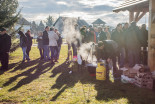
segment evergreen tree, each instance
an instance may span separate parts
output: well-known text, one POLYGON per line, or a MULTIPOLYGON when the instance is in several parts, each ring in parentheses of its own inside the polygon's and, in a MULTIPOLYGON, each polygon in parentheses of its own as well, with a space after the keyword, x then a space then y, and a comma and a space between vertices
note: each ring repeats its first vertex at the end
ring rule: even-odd
POLYGON ((42 21, 40 21, 40 23, 38 27, 38 31, 44 31, 45 27, 42 21))
POLYGON ((46 21, 46 25, 52 27, 53 25, 53 17, 49 15, 49 16, 46 21))
POLYGON ((18 21, 20 13, 20 10, 17 14, 18 0, 0 0, 0 28, 5 27, 5 28, 9 28, 13 27, 16 22, 18 21))
POLYGON ((30 29, 32 34, 36 34, 37 30, 38 32, 38 27, 36 23, 34 22, 36 21, 32 21, 31 26, 31 28, 30 29))

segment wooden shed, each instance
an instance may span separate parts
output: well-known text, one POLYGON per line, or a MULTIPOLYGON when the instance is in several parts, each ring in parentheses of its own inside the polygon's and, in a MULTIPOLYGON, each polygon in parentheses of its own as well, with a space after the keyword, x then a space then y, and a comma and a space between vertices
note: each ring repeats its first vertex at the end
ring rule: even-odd
POLYGON ((129 22, 130 24, 133 20, 134 21, 138 22, 148 11, 149 13, 149 35, 148 39, 149 37, 148 47, 149 51, 148 49, 148 64, 151 70, 151 71, 155 71, 155 0, 125 0, 125 2, 120 5, 120 6, 112 11, 117 13, 121 11, 129 11, 129 22))

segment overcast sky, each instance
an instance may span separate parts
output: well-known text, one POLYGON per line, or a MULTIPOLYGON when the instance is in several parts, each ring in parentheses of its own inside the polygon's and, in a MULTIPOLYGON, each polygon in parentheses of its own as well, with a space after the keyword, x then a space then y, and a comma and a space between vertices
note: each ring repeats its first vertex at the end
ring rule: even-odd
MULTIPOLYGON (((124 0, 19 0, 19 8, 23 8, 22 11, 22 16, 28 20, 29 22, 34 21, 39 22, 40 20, 44 20, 50 15, 54 17, 54 18, 58 18, 59 16, 72 17, 80 17, 80 18, 85 20, 89 23, 91 23, 97 19, 98 18, 100 18, 108 24, 106 25, 116 26, 116 24, 123 22, 128 22, 128 12, 124 12, 116 13, 112 12, 113 9, 121 4, 124 0)), ((145 23, 145 18, 144 18, 138 23, 145 23)))

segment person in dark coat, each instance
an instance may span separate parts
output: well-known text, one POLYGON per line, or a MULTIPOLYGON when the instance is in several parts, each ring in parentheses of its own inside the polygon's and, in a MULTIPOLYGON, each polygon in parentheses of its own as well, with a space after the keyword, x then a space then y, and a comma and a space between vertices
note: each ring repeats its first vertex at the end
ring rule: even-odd
POLYGON ((44 54, 44 59, 45 61, 50 60, 49 53, 49 41, 48 32, 50 29, 48 25, 47 27, 46 25, 45 30, 43 33, 43 40, 44 54))
POLYGON ((88 33, 87 40, 88 44, 89 42, 93 42, 96 43, 96 36, 95 32, 93 28, 90 28, 88 33))
POLYGON ((37 38, 39 53, 40 51, 40 60, 44 59, 44 55, 43 44, 43 37, 42 39, 43 33, 41 32, 40 31, 37 38))
POLYGON ((29 57, 29 53, 31 49, 32 43, 33 36, 32 38, 31 35, 31 31, 29 29, 25 34, 27 38, 27 47, 26 52, 29 57))
POLYGON ((103 40, 105 41, 100 41, 98 42, 97 53, 96 52, 97 56, 97 60, 99 61, 102 60, 106 60, 106 74, 107 72, 106 76, 107 74, 107 79, 109 79, 109 64, 112 59, 113 65, 113 75, 115 75, 116 74, 118 69, 116 65, 116 54, 118 50, 118 46, 116 42, 112 40, 103 40))
POLYGON ((22 62, 26 62, 24 61, 26 60, 30 61, 30 59, 26 52, 27 46, 27 38, 25 34, 21 31, 18 32, 18 33, 20 36, 20 45, 22 49, 23 53, 23 58, 22 62))
POLYGON ((57 41, 58 47, 58 55, 57 59, 59 59, 60 52, 62 43, 62 38, 60 33, 58 31, 57 34, 59 38, 57 41))
POLYGON ((139 61, 140 51, 139 53, 140 47, 140 42, 138 38, 140 31, 139 33, 139 29, 136 25, 136 22, 132 22, 128 30, 127 31, 126 40, 125 38, 126 44, 126 45, 128 53, 128 57, 129 67, 133 67, 135 64, 139 64, 140 62, 139 61))
POLYGON ((120 68, 124 67, 125 61, 125 55, 126 57, 125 53, 126 55, 125 50, 125 37, 122 30, 122 24, 118 24, 116 28, 112 34, 112 37, 111 35, 112 40, 113 40, 117 43, 119 47, 118 56, 119 62, 119 66, 120 68))
POLYGON ((148 58, 147 54, 148 40, 148 29, 147 31, 146 26, 147 25, 143 24, 140 30, 141 34, 141 47, 143 47, 143 51, 141 57, 142 55, 142 59, 141 62, 142 60, 142 64, 147 65, 147 58, 148 58))
POLYGON ((102 27, 99 27, 98 29, 99 31, 98 36, 98 40, 101 41, 107 40, 107 38, 106 34, 103 30, 102 27))
POLYGON ((9 53, 11 45, 11 37, 6 33, 6 29, 4 28, 3 27, 0 31, 0 57, 1 65, 2 65, 0 70, 8 70, 9 57, 9 53))

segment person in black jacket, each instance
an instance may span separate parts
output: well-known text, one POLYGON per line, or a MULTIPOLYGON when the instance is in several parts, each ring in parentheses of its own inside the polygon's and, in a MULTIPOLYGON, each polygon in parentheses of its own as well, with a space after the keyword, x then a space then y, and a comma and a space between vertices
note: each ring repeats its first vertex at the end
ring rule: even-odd
POLYGON ((31 36, 31 31, 29 29, 25 34, 27 37, 27 47, 26 52, 29 57, 29 53, 31 49, 33 36, 32 38, 31 36))
POLYGON ((29 61, 30 61, 30 59, 26 52, 27 46, 27 38, 25 34, 21 31, 18 32, 18 33, 20 36, 20 45, 22 49, 23 53, 23 61, 21 62, 25 62, 25 59, 29 61))
POLYGON ((143 24, 140 30, 141 34, 141 47, 143 47, 143 51, 142 55, 143 59, 141 60, 142 62, 142 64, 147 65, 147 56, 148 58, 147 54, 148 40, 148 30, 146 28, 146 24, 143 24))
POLYGON ((106 76, 108 80, 109 78, 109 64, 112 59, 113 65, 113 75, 116 74, 118 69, 116 65, 116 54, 118 50, 118 46, 116 42, 112 40, 103 40, 105 41, 100 41, 98 42, 97 53, 97 59, 98 61, 102 60, 106 60, 106 76))
POLYGON ((128 53, 128 57, 129 67, 132 67, 136 64, 140 64, 140 60, 139 62, 140 56, 140 43, 139 39, 140 33, 139 29, 136 25, 136 22, 132 22, 128 30, 127 31, 126 40, 125 38, 126 42, 126 45, 128 53))
POLYGON ((1 31, 0 34, 0 59, 2 66, 0 70, 8 70, 9 57, 9 53, 11 45, 11 37, 6 33, 6 29, 4 28, 3 27, 0 31, 1 31))
POLYGON ((60 51, 61 49, 62 39, 61 35, 58 31, 57 34, 59 38, 57 41, 58 47, 58 52, 57 59, 59 59, 60 51))
POLYGON ((117 43, 119 47, 118 56, 119 61, 117 62, 119 62, 119 66, 120 68, 124 67, 125 63, 125 55, 126 57, 125 53, 126 55, 125 50, 125 35, 123 34, 122 25, 123 24, 118 24, 116 28, 112 34, 112 37, 111 35, 112 40, 113 40, 117 43))
POLYGON ((98 40, 101 41, 107 40, 107 38, 106 34, 103 30, 102 27, 99 27, 98 29, 99 31, 98 36, 98 40))
POLYGON ((47 27, 46 25, 45 30, 43 33, 43 37, 41 38, 43 38, 43 42, 44 52, 44 59, 45 61, 50 60, 49 53, 49 41, 48 32, 50 29, 48 25, 47 27))

